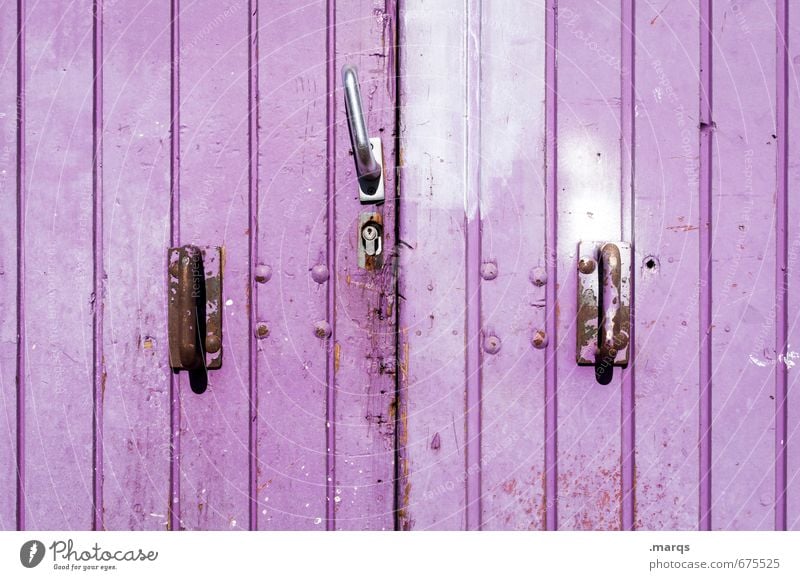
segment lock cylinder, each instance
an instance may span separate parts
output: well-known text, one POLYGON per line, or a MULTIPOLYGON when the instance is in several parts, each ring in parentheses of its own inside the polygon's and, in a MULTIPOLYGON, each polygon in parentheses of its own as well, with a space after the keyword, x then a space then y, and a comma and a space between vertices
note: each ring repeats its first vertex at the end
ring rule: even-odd
POLYGON ((358 249, 359 267, 368 270, 375 270, 381 268, 383 263, 383 254, 384 234, 382 220, 382 216, 377 213, 362 213, 359 220, 358 239, 358 249))

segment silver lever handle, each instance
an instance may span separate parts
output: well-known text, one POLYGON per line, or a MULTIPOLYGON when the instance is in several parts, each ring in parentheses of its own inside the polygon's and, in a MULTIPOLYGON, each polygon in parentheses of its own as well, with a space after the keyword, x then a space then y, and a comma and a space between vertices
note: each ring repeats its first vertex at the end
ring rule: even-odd
POLYGON ((345 95, 345 106, 358 179, 374 182, 380 181, 382 169, 380 163, 376 160, 368 134, 362 104, 356 67, 350 65, 345 65, 342 70, 342 78, 345 95))

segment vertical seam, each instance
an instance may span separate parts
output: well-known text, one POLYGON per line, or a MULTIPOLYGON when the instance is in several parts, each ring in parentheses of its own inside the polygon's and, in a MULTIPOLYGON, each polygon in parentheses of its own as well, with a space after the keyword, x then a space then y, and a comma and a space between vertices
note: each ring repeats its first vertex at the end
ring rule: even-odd
POLYGON ((788 0, 779 0, 777 4, 777 87, 776 120, 777 148, 777 183, 776 218, 777 222, 776 241, 776 350, 778 356, 776 368, 775 453, 775 530, 787 530, 787 486, 788 368, 783 359, 788 351, 788 212, 788 170, 789 80, 788 28, 789 8, 788 0))
POLYGON ((24 312, 25 284, 25 166, 25 91, 26 87, 25 64, 25 22, 26 4, 25 0, 17 0, 17 49, 16 126, 17 148, 16 171, 17 238, 16 267, 16 314, 17 358, 16 362, 17 402, 17 446, 16 485, 17 499, 16 508, 17 530, 24 530, 26 505, 25 500, 25 373, 26 360, 25 345, 26 338, 24 312))
MULTIPOLYGON (((635 168, 635 0, 622 0, 622 26, 621 109, 621 198, 621 239, 629 241, 633 249, 632 258, 635 254, 635 197, 634 190, 635 168)), ((621 423, 621 482, 622 488, 621 517, 622 530, 633 530, 635 526, 635 407, 634 403, 635 385, 635 318, 630 325, 629 354, 634 363, 631 368, 622 370, 621 423)), ((635 297, 635 268, 631 267, 630 292, 631 297, 635 297)))
POLYGON ((258 367, 256 343, 253 331, 256 327, 258 297, 254 282, 254 271, 258 253, 258 196, 259 98, 258 73, 259 59, 258 0, 249 0, 248 41, 248 146, 249 150, 248 185, 248 216, 249 268, 250 301, 248 314, 251 330, 248 334, 249 362, 248 384, 249 400, 249 530, 258 530, 257 500, 256 496, 257 482, 258 393, 256 384, 258 367))
POLYGON ((700 8, 700 87, 699 96, 700 132, 699 136, 700 212, 699 317, 700 349, 699 406, 699 530, 711 530, 711 469, 712 359, 711 311, 712 293, 712 226, 711 222, 712 208, 712 79, 712 39, 712 0, 702 0, 700 8))
POLYGON ((481 402, 482 377, 480 345, 481 331, 481 284, 480 271, 481 260, 480 157, 481 135, 480 99, 481 70, 480 66, 481 22, 481 0, 466 0, 467 33, 465 37, 466 78, 466 110, 465 125, 466 133, 465 162, 466 253, 466 328, 467 344, 466 367, 466 491, 466 530, 479 530, 481 526, 481 402))
MULTIPOLYGON (((180 28, 179 24, 180 0, 171 0, 170 43, 170 211, 170 234, 171 246, 176 247, 180 242, 180 67, 180 28)), ((179 375, 171 371, 170 376, 170 453, 169 526, 170 530, 180 530, 180 385, 179 375)))
POLYGON ((93 324, 93 425, 94 444, 93 451, 93 530, 103 530, 103 520, 103 403, 106 377, 103 346, 104 267, 103 224, 103 35, 103 0, 94 0, 93 5, 93 163, 92 171, 93 219, 93 302, 92 308, 93 324))
POLYGON ((335 167, 336 155, 335 132, 335 96, 336 78, 335 27, 336 23, 335 0, 327 0, 327 29, 326 33, 327 83, 326 119, 327 125, 327 164, 326 168, 327 176, 327 251, 326 260, 330 275, 327 284, 327 318, 331 327, 331 333, 326 346, 326 466, 326 530, 335 530, 335 510, 334 493, 336 481, 335 464, 335 362, 334 351, 336 347, 336 332, 335 291, 336 287, 335 202, 335 167))
POLYGON ((545 473, 545 529, 554 530, 558 529, 557 514, 557 363, 556 355, 557 335, 556 300, 557 270, 557 64, 556 60, 557 40, 557 22, 558 0, 546 0, 545 43, 545 206, 545 255, 547 274, 547 283, 545 287, 546 306, 545 387, 545 447, 544 451, 545 473))

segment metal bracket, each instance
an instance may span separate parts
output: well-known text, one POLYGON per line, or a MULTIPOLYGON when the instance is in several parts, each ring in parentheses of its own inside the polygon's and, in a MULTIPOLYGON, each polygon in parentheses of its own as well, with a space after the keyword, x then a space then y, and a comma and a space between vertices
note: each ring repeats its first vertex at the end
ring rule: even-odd
POLYGON ((599 365, 627 366, 629 357, 630 311, 631 248, 627 242, 583 242, 578 247, 577 322, 577 348, 576 357, 578 365, 599 365))
POLYGON ((373 154, 381 168, 380 176, 377 180, 373 180, 361 177, 358 178, 359 190, 359 199, 362 204, 370 204, 381 203, 385 201, 384 180, 382 143, 380 138, 370 138, 369 141, 373 154))
POLYGON ((384 237, 382 217, 379 213, 366 212, 360 214, 358 232, 358 260, 360 268, 368 270, 378 270, 383 266, 384 237))
POLYGON ((170 366, 176 370, 220 369, 222 362, 222 249, 218 247, 202 247, 188 245, 168 249, 168 288, 169 296, 168 309, 170 366))

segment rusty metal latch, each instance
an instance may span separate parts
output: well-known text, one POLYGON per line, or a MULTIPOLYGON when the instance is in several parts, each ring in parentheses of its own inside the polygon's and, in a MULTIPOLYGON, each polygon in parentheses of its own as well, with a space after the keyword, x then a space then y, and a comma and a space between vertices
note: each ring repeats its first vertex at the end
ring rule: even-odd
POLYGON ((345 65, 342 70, 342 76, 345 98, 345 107, 359 187, 359 198, 362 204, 382 203, 385 199, 382 143, 379 138, 369 138, 360 93, 357 71, 353 65, 345 65))
POLYGON ((222 287, 222 252, 220 247, 202 247, 188 245, 168 249, 168 286, 169 298, 168 309, 170 366, 176 371, 182 370, 193 371, 217 369, 222 366, 222 322, 221 309, 222 287))
POLYGON ((627 366, 629 357, 631 250, 629 242, 581 242, 578 251, 578 268, 577 353, 577 365, 627 366))

